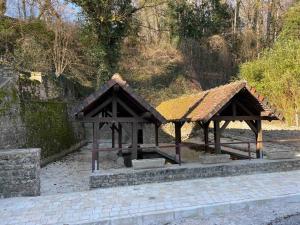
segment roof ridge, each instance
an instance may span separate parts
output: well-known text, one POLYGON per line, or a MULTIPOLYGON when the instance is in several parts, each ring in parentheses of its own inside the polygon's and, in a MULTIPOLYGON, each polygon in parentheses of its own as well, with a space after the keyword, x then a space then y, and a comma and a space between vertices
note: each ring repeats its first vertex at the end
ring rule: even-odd
POLYGON ((238 81, 231 82, 218 86, 215 87, 207 90, 205 91, 214 91, 214 90, 228 86, 229 86, 240 83, 240 84, 244 84, 246 88, 246 84, 247 86, 248 84, 246 80, 236 80, 238 81))
POLYGON ((111 80, 115 81, 116 82, 121 85, 128 85, 127 82, 128 81, 125 81, 119 73, 115 73, 111 78, 111 80))

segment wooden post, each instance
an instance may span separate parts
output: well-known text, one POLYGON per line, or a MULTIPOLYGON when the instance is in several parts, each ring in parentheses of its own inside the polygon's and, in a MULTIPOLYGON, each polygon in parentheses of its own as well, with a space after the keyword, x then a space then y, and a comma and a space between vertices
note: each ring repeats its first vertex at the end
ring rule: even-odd
POLYGON ((205 147, 205 151, 209 151, 208 150, 209 145, 208 147, 209 137, 209 122, 208 122, 206 123, 205 123, 203 127, 204 133, 204 139, 205 147))
POLYGON ((115 125, 116 124, 112 123, 112 128, 111 126, 112 134, 112 148, 115 148, 115 125))
POLYGON ((122 148, 122 127, 121 123, 118 123, 118 147, 121 148, 122 148))
POLYGON ((215 150, 216 154, 221 154, 221 147, 220 140, 221 142, 220 137, 221 139, 220 135, 221 137, 220 126, 220 122, 219 120, 215 120, 214 123, 214 136, 215 146, 215 150))
MULTIPOLYGON (((92 159, 92 171, 94 171, 96 167, 96 161, 98 161, 97 158, 97 153, 96 149, 98 148, 98 140, 97 142, 98 134, 98 128, 99 130, 98 125, 100 124, 96 123, 93 123, 93 142, 92 159)), ((98 167, 97 169, 99 169, 98 167)), ((97 163, 98 165, 98 162, 97 163)))
POLYGON ((158 131, 159 125, 157 124, 155 124, 155 146, 159 146, 158 135, 158 131))
POLYGON ((256 126, 257 130, 256 139, 256 157, 258 158, 262 158, 262 152, 263 142, 262 144, 263 139, 262 128, 261 120, 256 120, 256 126))
POLYGON ((175 137, 176 153, 176 160, 178 160, 180 165, 181 165, 181 146, 180 148, 181 141, 181 131, 182 123, 180 122, 175 122, 175 137))
POLYGON ((133 159, 137 159, 137 152, 138 148, 137 133, 138 133, 137 130, 138 130, 137 127, 138 126, 137 122, 133 122, 132 125, 132 145, 131 158, 133 159))

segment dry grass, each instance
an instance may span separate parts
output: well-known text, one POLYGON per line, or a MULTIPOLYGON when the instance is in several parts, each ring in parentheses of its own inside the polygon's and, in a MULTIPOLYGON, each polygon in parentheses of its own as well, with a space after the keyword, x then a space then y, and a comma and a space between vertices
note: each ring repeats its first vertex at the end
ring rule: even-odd
POLYGON ((168 99, 180 96, 184 94, 190 94, 199 91, 199 87, 188 78, 187 71, 185 71, 182 55, 178 50, 169 44, 162 44, 158 45, 149 45, 132 48, 128 47, 123 50, 123 56, 120 65, 120 72, 135 90, 154 106, 158 105, 159 103, 168 99))

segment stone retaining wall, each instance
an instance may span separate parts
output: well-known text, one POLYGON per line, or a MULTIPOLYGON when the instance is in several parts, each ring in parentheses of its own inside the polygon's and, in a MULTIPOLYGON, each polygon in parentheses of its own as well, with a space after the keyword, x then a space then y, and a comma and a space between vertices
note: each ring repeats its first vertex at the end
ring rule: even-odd
POLYGON ((0 198, 14 197, 25 196, 36 196, 40 195, 40 149, 9 149, 5 150, 0 150, 0 198))
POLYGON ((282 160, 270 160, 258 159, 256 160, 238 160, 223 164, 219 164, 207 165, 196 163, 183 164, 182 166, 176 165, 172 165, 162 168, 139 170, 134 170, 131 168, 102 171, 102 170, 92 173, 90 177, 90 189, 99 188, 120 186, 135 185, 147 183, 164 182, 180 180, 213 177, 219 177, 241 175, 258 173, 273 172, 296 170, 300 170, 300 159, 282 160))

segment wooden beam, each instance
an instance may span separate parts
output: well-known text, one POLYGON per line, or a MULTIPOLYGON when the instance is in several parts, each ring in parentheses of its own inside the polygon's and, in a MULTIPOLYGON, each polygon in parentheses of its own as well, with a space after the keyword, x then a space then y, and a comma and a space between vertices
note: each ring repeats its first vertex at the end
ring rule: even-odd
POLYGON ((183 125, 184 124, 180 122, 176 122, 175 125, 175 142, 176 148, 175 146, 176 152, 176 160, 180 161, 179 162, 180 165, 181 163, 181 146, 180 148, 181 140, 181 128, 183 125))
POLYGON ((117 99, 116 94, 117 93, 113 92, 112 105, 112 117, 116 118, 117 116, 118 109, 117 108, 117 99))
POLYGON ((105 124, 106 123, 99 123, 99 132, 105 124))
POLYGON ((91 118, 85 118, 83 122, 93 123, 94 122, 112 123, 119 123, 117 122, 124 123, 140 122, 143 123, 149 123, 149 121, 141 118, 125 117, 119 117, 115 118, 111 117, 95 117, 91 118))
POLYGON ((115 148, 115 128, 114 123, 112 127, 111 126, 112 136, 112 140, 111 138, 112 142, 112 148, 115 148))
POLYGON ((205 150, 206 151, 208 151, 209 145, 208 147, 209 139, 209 123, 211 122, 208 122, 203 124, 204 136, 205 150))
MULTIPOLYGON (((97 156, 97 152, 94 150, 98 149, 98 129, 99 131, 98 126, 99 126, 98 123, 93 123, 93 142, 92 159, 92 171, 95 171, 96 167, 97 156)), ((98 162, 97 163, 97 169, 99 169, 98 166, 98 162)))
POLYGON ((110 128, 112 129, 113 127, 115 130, 115 131, 119 132, 118 127, 114 124, 116 123, 113 123, 110 128))
POLYGON ((155 124, 155 146, 159 146, 158 136, 158 132, 159 126, 158 124, 155 124))
POLYGON ((200 121, 198 121, 198 126, 199 124, 200 128, 204 129, 204 126, 202 122, 200 121))
POLYGON ((221 137, 220 122, 221 121, 215 120, 214 123, 214 136, 215 146, 215 150, 216 154, 221 154, 221 145, 220 143, 221 139, 220 141, 221 137))
POLYGON ((123 108, 129 112, 130 115, 131 113, 131 116, 135 117, 139 117, 131 108, 127 106, 128 105, 121 100, 122 99, 117 99, 117 101, 123 108))
POLYGON ((257 135, 257 131, 258 133, 256 125, 253 121, 246 121, 248 120, 244 121, 247 123, 250 128, 255 134, 256 135, 257 135))
POLYGON ((151 113, 147 111, 148 112, 144 112, 141 116, 143 118, 151 118, 152 114, 151 113))
POLYGON ((112 98, 110 98, 106 100, 97 107, 90 112, 86 115, 85 115, 83 119, 85 119, 87 117, 92 117, 96 114, 98 113, 109 104, 112 102, 112 98))
POLYGON ((132 143, 131 158, 133 159, 137 159, 138 141, 137 139, 138 131, 137 133, 138 128, 138 124, 137 122, 133 122, 132 125, 132 143))
POLYGON ((221 134, 223 131, 224 131, 231 121, 227 120, 229 121, 225 121, 225 122, 220 129, 221 134))
POLYGON ((264 117, 258 116, 215 116, 211 119, 213 120, 216 121, 214 120, 223 121, 221 120, 226 121, 232 121, 237 120, 241 121, 246 120, 259 120, 263 118, 264 117))
POLYGON ((122 148, 122 127, 121 123, 118 123, 118 147, 121 148, 122 148))
POLYGON ((256 154, 257 158, 261 158, 262 157, 262 153, 263 143, 262 144, 263 139, 262 126, 261 120, 257 120, 256 123, 257 134, 256 135, 256 154))

